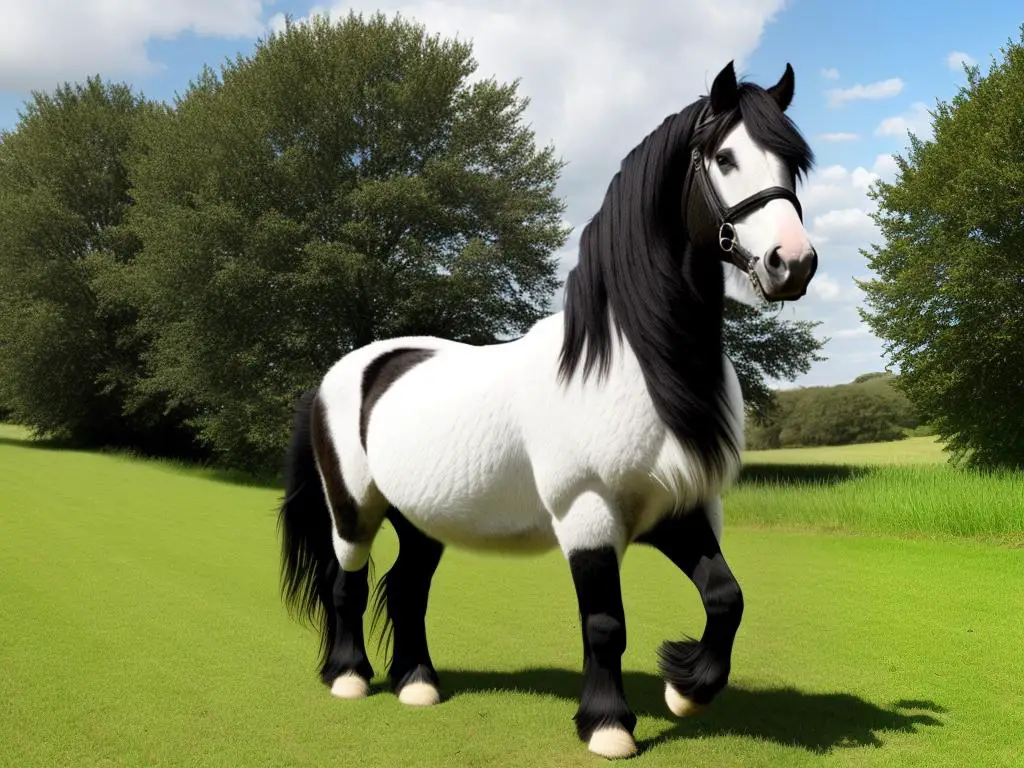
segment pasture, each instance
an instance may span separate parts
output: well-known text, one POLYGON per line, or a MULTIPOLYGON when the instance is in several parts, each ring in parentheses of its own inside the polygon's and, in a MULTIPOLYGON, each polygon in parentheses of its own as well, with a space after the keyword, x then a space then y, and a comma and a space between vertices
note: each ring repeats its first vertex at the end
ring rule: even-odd
MULTIPOLYGON (((215 473, 115 455, 65 451, 30 443, 16 427, 0 429, 0 766, 580 766, 601 764, 575 737, 571 725, 580 683, 580 635, 572 584, 562 555, 504 558, 449 550, 435 578, 428 618, 429 640, 446 700, 431 710, 406 710, 386 691, 354 703, 333 700, 314 674, 314 635, 285 616, 278 592, 277 489, 234 483, 215 473)), ((746 610, 736 643, 730 686, 704 715, 677 722, 666 712, 654 654, 660 640, 701 633, 704 612, 692 584, 659 555, 640 547, 630 549, 622 570, 629 642, 623 661, 627 696, 638 717, 639 765, 792 766, 1018 766, 1024 749, 1024 550, 1024 484, 1019 477, 960 475, 943 466, 935 446, 922 438, 910 443, 915 464, 891 455, 901 444, 754 455, 743 484, 727 496, 723 547, 746 595, 746 610)), ((378 575, 394 556, 394 540, 386 529, 374 551, 378 575)))

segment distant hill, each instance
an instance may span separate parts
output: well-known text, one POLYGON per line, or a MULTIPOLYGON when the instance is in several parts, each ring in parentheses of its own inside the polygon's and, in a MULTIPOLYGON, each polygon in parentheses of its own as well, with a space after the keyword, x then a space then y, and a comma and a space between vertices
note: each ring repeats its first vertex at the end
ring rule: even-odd
POLYGON ((776 405, 763 422, 747 419, 747 447, 752 450, 851 444, 898 440, 910 434, 924 432, 921 419, 906 396, 894 386, 896 378, 892 373, 865 373, 850 383, 835 386, 798 388, 776 392, 776 405))

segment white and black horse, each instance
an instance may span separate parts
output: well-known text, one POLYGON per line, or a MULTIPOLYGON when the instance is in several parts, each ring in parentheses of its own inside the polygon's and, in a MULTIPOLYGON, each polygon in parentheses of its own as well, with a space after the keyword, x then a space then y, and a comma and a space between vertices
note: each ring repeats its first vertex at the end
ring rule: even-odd
POLYGON ((631 542, 658 548, 694 582, 707 612, 702 639, 665 643, 659 652, 668 708, 681 716, 709 702, 725 686, 743 606, 741 591, 718 546, 722 528, 721 493, 738 473, 743 440, 743 404, 738 379, 722 347, 723 305, 728 280, 752 300, 794 300, 805 294, 818 260, 804 227, 794 185, 813 163, 812 152, 785 113, 795 90, 791 66, 771 89, 737 81, 732 62, 717 75, 709 93, 667 119, 623 159, 600 208, 581 233, 578 264, 567 279, 564 311, 543 319, 517 341, 478 347, 428 336, 380 340, 346 354, 300 402, 294 422, 283 508, 283 592, 288 605, 320 626, 322 644, 321 678, 340 699, 366 697, 373 672, 365 649, 363 619, 369 601, 368 557, 382 521, 391 520, 399 540, 399 557, 376 589, 393 643, 389 672, 392 688, 406 705, 438 703, 439 680, 428 651, 425 617, 431 580, 446 545, 514 551, 560 548, 568 560, 578 599, 584 642, 581 698, 575 720, 579 736, 599 755, 624 758, 637 750, 632 734, 636 720, 624 696, 620 671, 627 631, 620 589, 620 561, 631 542))

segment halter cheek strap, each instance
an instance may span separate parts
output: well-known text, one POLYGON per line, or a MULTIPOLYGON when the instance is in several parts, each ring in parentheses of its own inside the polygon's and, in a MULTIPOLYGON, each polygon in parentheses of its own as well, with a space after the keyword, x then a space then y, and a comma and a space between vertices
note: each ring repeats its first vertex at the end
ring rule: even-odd
POLYGON ((692 177, 716 219, 718 230, 718 243, 721 250, 734 265, 748 273, 753 281, 758 282, 753 269, 759 257, 753 255, 739 242, 734 225, 736 221, 743 218, 773 199, 784 199, 793 204, 802 222, 802 207, 796 195, 785 187, 775 186, 761 190, 729 207, 725 206, 710 179, 703 161, 701 147, 694 147, 692 151, 692 177))

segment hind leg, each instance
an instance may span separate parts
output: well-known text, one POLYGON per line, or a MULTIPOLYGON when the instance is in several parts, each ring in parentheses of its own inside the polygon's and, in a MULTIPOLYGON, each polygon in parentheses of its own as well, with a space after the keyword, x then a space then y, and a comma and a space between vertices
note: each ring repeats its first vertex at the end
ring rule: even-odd
POLYGON ((335 629, 332 642, 321 670, 321 680, 331 687, 332 695, 344 699, 361 699, 369 694, 369 683, 375 674, 366 653, 363 618, 368 602, 369 591, 368 572, 369 545, 345 542, 334 532, 334 549, 339 561, 337 565, 332 564, 334 575, 332 599, 335 610, 335 629))
POLYGON ((441 543, 421 532, 393 507, 387 515, 397 534, 399 541, 399 554, 394 564, 382 581, 388 619, 393 629, 393 651, 389 671, 392 688, 398 694, 400 702, 411 705, 432 705, 439 701, 439 680, 428 651, 425 623, 430 585, 444 549, 441 543))
POLYGON ((368 602, 368 563, 371 546, 383 520, 386 505, 378 495, 364 490, 362 503, 358 503, 343 480, 337 450, 331 435, 327 411, 319 394, 311 405, 310 434, 318 472, 332 520, 332 541, 337 563, 331 565, 333 580, 331 596, 321 596, 324 604, 333 607, 333 615, 327 619, 334 622, 327 634, 327 646, 321 672, 321 680, 331 687, 332 694, 343 699, 358 699, 367 696, 373 672, 366 653, 363 625, 363 618, 368 602))
POLYGON ((653 546, 663 553, 691 579, 699 591, 706 613, 706 626, 700 641, 691 639, 675 642, 665 642, 659 651, 661 672, 666 681, 665 698, 670 710, 678 716, 691 714, 710 702, 728 682, 733 644, 743 614, 743 599, 742 592, 721 551, 718 538, 721 532, 721 503, 717 499, 689 513, 665 517, 650 531, 637 540, 653 546))

